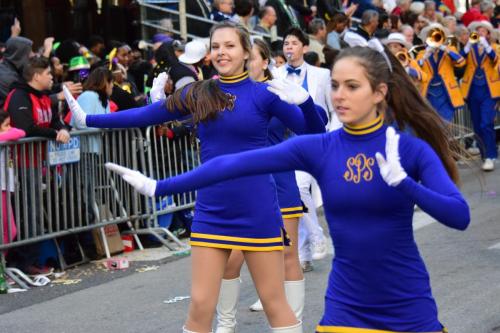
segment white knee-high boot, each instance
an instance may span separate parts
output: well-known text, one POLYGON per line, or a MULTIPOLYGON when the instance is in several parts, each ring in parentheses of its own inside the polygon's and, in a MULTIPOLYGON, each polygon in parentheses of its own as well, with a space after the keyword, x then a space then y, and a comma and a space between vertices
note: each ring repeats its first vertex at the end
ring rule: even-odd
POLYGON ((223 279, 222 281, 217 307, 217 324, 216 333, 234 333, 236 325, 236 312, 239 296, 240 290, 241 280, 239 277, 235 279, 227 280, 223 279))
MULTIPOLYGON (((182 331, 182 333, 196 333, 198 332, 191 331, 186 329, 185 326, 183 326, 182 331)), ((212 333, 212 332, 213 331, 209 332, 212 333)))
POLYGON ((304 307, 305 297, 305 279, 295 281, 285 281, 284 285, 285 287, 285 292, 289 305, 299 321, 302 321, 304 307))
MULTIPOLYGON (((292 310, 295 314, 298 320, 302 320, 305 298, 305 279, 301 280, 295 281, 285 281, 284 284, 286 297, 289 304, 292 310)), ((255 303, 250 306, 250 311, 263 311, 263 307, 259 299, 255 303)))
POLYGON ((301 320, 298 324, 291 326, 287 327, 283 327, 271 328, 271 332, 274 333, 303 333, 302 324, 301 320))

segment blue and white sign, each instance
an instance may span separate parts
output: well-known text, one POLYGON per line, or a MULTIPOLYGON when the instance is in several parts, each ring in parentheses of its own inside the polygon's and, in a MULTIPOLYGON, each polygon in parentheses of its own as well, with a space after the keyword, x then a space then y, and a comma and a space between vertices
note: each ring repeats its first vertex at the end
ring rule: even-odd
POLYGON ((48 161, 50 166, 79 162, 80 160, 80 141, 79 137, 71 137, 68 143, 64 144, 53 141, 48 141, 48 161))

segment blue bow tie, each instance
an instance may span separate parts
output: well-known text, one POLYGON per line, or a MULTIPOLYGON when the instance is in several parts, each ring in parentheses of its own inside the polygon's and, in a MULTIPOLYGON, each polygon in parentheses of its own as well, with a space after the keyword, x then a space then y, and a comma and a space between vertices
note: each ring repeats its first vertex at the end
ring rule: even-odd
POLYGON ((294 68, 290 66, 287 66, 286 71, 287 69, 288 74, 295 74, 299 76, 300 76, 301 70, 300 68, 294 68))

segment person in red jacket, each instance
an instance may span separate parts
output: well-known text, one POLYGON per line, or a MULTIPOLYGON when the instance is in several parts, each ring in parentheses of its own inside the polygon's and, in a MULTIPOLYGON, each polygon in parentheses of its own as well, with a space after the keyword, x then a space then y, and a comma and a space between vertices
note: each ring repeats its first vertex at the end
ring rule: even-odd
MULTIPOLYGON (((70 138, 69 132, 60 119, 58 113, 52 111, 49 93, 53 83, 49 60, 41 57, 35 57, 30 59, 23 69, 23 76, 24 82, 14 84, 13 88, 7 97, 3 109, 9 113, 12 126, 24 131, 27 137, 42 137, 54 139, 58 142, 67 143, 70 138)), ((27 214, 27 219, 24 223, 29 226, 21 235, 22 239, 30 238, 38 235, 43 226, 39 225, 44 220, 40 218, 43 213, 37 203, 44 195, 42 185, 37 181, 42 178, 42 163, 37 152, 42 151, 42 159, 44 155, 44 147, 35 142, 34 147, 35 154, 26 153, 22 158, 21 171, 35 177, 20 177, 21 188, 33 189, 35 193, 22 193, 23 198, 22 204, 26 206, 20 208, 30 210, 34 214, 27 214)), ((13 249, 9 254, 9 265, 17 267, 31 275, 48 274, 52 270, 37 263, 39 247, 37 243, 13 249)))
POLYGON ((484 16, 481 12, 480 8, 482 0, 472 0, 471 2, 471 6, 467 12, 462 16, 461 20, 463 24, 467 27, 471 22, 476 21, 488 20, 488 18, 484 16))
POLYGON ((68 143, 70 136, 66 128, 60 120, 59 116, 56 112, 52 112, 51 101, 48 92, 52 88, 53 78, 50 69, 50 64, 47 59, 40 57, 36 57, 29 60, 28 64, 23 68, 23 77, 25 82, 14 84, 12 90, 8 95, 3 109, 10 114, 12 123, 15 127, 25 131, 27 137, 39 136, 54 139, 59 142, 68 143))

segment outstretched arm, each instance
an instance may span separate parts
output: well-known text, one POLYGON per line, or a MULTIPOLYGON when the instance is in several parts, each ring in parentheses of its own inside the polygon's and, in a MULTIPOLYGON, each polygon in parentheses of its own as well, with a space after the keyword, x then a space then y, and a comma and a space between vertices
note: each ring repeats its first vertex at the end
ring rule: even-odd
POLYGON ((87 115, 86 120, 87 127, 108 128, 120 128, 141 127, 145 127, 164 123, 186 117, 186 114, 183 114, 177 110, 172 112, 167 109, 165 100, 145 106, 126 110, 113 113, 96 115, 87 115))
POLYGON ((456 187, 451 180, 440 160, 432 148, 427 145, 422 145, 420 153, 417 159, 420 183, 408 176, 402 167, 399 161, 399 135, 395 133, 394 128, 388 128, 386 135, 386 159, 379 153, 376 154, 377 161, 383 178, 389 185, 394 187, 404 194, 411 198, 422 210, 443 224, 454 229, 465 230, 470 222, 470 214, 468 205, 456 187))
POLYGON ((144 176, 137 171, 127 169, 112 163, 107 163, 106 167, 112 171, 119 173, 122 177, 141 193, 150 196, 161 196, 174 193, 180 193, 205 187, 222 181, 245 176, 292 170, 302 170, 312 173, 317 157, 322 146, 319 142, 321 136, 304 136, 302 137, 295 137, 280 144, 266 148, 225 155, 214 158, 206 162, 192 171, 170 178, 162 180, 157 182, 144 176))
POLYGON ((115 128, 145 127, 159 124, 185 117, 187 116, 178 110, 169 110, 167 109, 165 100, 161 101, 142 107, 135 108, 109 114, 91 115, 87 115, 82 109, 67 88, 63 86, 64 95, 72 113, 74 122, 77 127, 115 128))

